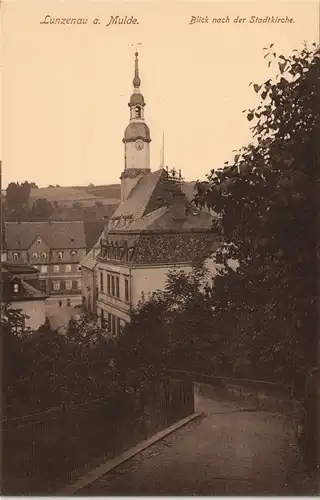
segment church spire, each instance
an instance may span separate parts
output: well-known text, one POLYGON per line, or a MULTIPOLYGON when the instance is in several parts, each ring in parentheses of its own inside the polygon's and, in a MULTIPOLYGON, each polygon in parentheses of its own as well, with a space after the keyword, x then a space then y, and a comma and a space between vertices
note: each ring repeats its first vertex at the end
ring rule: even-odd
POLYGON ((141 80, 139 76, 139 67, 138 52, 135 52, 135 71, 133 81, 133 85, 134 89, 139 89, 141 82, 141 80))
POLYGON ((124 170, 121 175, 121 200, 126 199, 133 188, 140 178, 150 173, 150 131, 144 119, 144 111, 145 103, 144 98, 140 90, 140 86, 141 82, 139 74, 138 52, 135 52, 135 65, 133 83, 134 88, 128 104, 130 109, 130 118, 129 123, 125 130, 123 139, 124 147, 124 170))

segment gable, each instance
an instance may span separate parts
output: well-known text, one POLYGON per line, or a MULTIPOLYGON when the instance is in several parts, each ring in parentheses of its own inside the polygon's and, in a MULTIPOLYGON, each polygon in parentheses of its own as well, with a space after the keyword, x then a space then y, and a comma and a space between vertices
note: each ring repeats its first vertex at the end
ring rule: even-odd
POLYGON ((30 246, 29 249, 29 251, 40 252, 48 252, 50 249, 49 245, 45 242, 41 235, 37 234, 34 240, 30 246))

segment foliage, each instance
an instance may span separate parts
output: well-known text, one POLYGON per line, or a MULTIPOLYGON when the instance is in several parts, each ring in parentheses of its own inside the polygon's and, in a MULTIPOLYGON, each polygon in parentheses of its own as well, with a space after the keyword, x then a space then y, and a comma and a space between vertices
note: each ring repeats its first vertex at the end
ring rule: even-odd
POLYGON ((54 209, 51 203, 45 198, 40 198, 35 200, 32 207, 32 211, 33 213, 38 219, 43 220, 48 220, 53 213, 54 209))
POLYGON ((212 288, 206 283, 207 279, 206 272, 202 269, 195 269, 189 273, 175 270, 168 273, 165 291, 155 291, 149 300, 142 299, 137 309, 133 312, 131 320, 120 337, 118 345, 118 355, 122 363, 127 367, 126 375, 132 379, 136 380, 136 385, 142 384, 142 379, 149 380, 162 374, 164 369, 170 367, 190 368, 207 361, 213 367, 213 361, 216 338, 212 328, 213 309, 212 304, 212 288))
POLYGON ((19 382, 23 378, 24 372, 24 357, 22 349, 22 340, 25 333, 24 324, 27 317, 21 310, 15 309, 11 309, 9 303, 2 303, 2 307, 0 320, 1 342, 1 352, 0 356, 2 371, 2 382, 4 390, 3 393, 2 410, 5 415, 9 407, 13 405, 15 398, 24 397, 20 389, 19 382))
POLYGON ((34 184, 26 181, 22 183, 16 182, 12 182, 7 186, 6 193, 6 203, 8 207, 12 210, 20 210, 27 207, 31 190, 34 184))
POLYGON ((241 364, 256 372, 259 365, 262 373, 292 381, 301 378, 309 365, 315 363, 316 343, 315 321, 316 315, 316 236, 318 201, 319 165, 320 97, 319 79, 320 59, 319 48, 314 46, 313 50, 304 49, 288 57, 267 52, 266 56, 278 63, 280 73, 274 83, 270 79, 261 85, 254 85, 254 90, 261 95, 261 104, 254 110, 246 111, 248 120, 255 120, 252 130, 255 141, 237 154, 232 164, 208 175, 209 186, 198 197, 199 203, 210 207, 220 215, 225 244, 217 256, 225 263, 228 258, 236 259, 240 265, 237 271, 230 270, 216 280, 216 307, 217 327, 226 333, 226 350, 241 364))
POLYGON ((108 396, 115 391, 114 376, 114 342, 107 338, 105 331, 101 329, 91 315, 86 315, 78 321, 71 320, 66 332, 52 331, 48 321, 35 332, 27 332, 19 333, 15 326, 16 317, 19 312, 8 310, 7 318, 1 320, 3 340, 2 352, 3 360, 8 360, 4 370, 6 383, 4 384, 6 404, 4 411, 6 416, 22 414, 45 410, 49 407, 108 396))

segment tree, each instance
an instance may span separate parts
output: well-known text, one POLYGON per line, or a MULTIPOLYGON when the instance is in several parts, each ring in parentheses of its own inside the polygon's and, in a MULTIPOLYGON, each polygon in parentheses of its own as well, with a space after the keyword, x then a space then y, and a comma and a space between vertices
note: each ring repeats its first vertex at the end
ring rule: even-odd
POLYGON ((265 50, 270 64, 278 64, 279 73, 274 81, 270 80, 253 86, 255 92, 260 95, 261 101, 256 109, 246 110, 248 120, 252 122, 253 143, 239 151, 232 163, 210 174, 208 178, 209 185, 198 195, 198 202, 212 209, 220 215, 225 244, 217 256, 222 262, 232 258, 240 262, 237 271, 229 269, 216 279, 215 292, 215 326, 226 340, 223 348, 233 369, 243 374, 258 375, 294 384, 297 389, 302 387, 308 368, 316 364, 318 355, 317 314, 317 232, 319 228, 320 100, 320 49, 314 43, 311 50, 305 47, 289 56, 276 55, 272 45, 265 50))
POLYGON ((22 183, 16 182, 11 182, 8 186, 6 190, 6 199, 7 205, 9 209, 18 211, 28 206, 29 197, 31 190, 31 184, 26 181, 22 183))
POLYGON ((38 200, 37 198, 33 204, 32 209, 33 214, 40 218, 42 221, 42 219, 47 220, 53 214, 54 210, 52 204, 45 198, 39 198, 38 200))
POLYGON ((216 351, 216 335, 212 328, 214 311, 212 303, 212 289, 206 282, 206 270, 195 268, 192 272, 172 271, 168 273, 166 285, 163 291, 156 291, 147 301, 142 297, 138 307, 132 314, 131 321, 120 336, 117 348, 118 360, 118 366, 122 363, 124 375, 130 381, 130 385, 137 387, 142 385, 143 381, 155 379, 161 375, 166 368, 176 368, 202 371, 204 367, 209 371, 215 371, 217 358, 216 351))
POLYGON ((1 335, 2 342, 1 349, 1 359, 2 375, 3 391, 2 410, 5 417, 15 412, 18 400, 22 401, 25 393, 22 381, 24 377, 26 365, 22 346, 23 344, 23 336, 28 334, 24 328, 25 321, 27 317, 21 310, 10 308, 10 303, 2 302, 2 307, 0 319, 1 335))

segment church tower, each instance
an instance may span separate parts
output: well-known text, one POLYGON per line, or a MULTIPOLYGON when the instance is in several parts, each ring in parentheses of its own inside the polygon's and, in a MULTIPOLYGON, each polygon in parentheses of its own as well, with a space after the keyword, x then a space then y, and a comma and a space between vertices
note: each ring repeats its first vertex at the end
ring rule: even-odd
POLYGON ((140 86, 141 82, 139 72, 138 51, 135 54, 135 69, 133 81, 133 92, 130 98, 128 105, 130 109, 130 121, 125 130, 123 139, 124 147, 124 170, 121 176, 121 201, 125 200, 129 195, 131 191, 141 177, 150 173, 150 132, 148 127, 144 120, 144 111, 145 103, 144 98, 140 91, 140 86))

